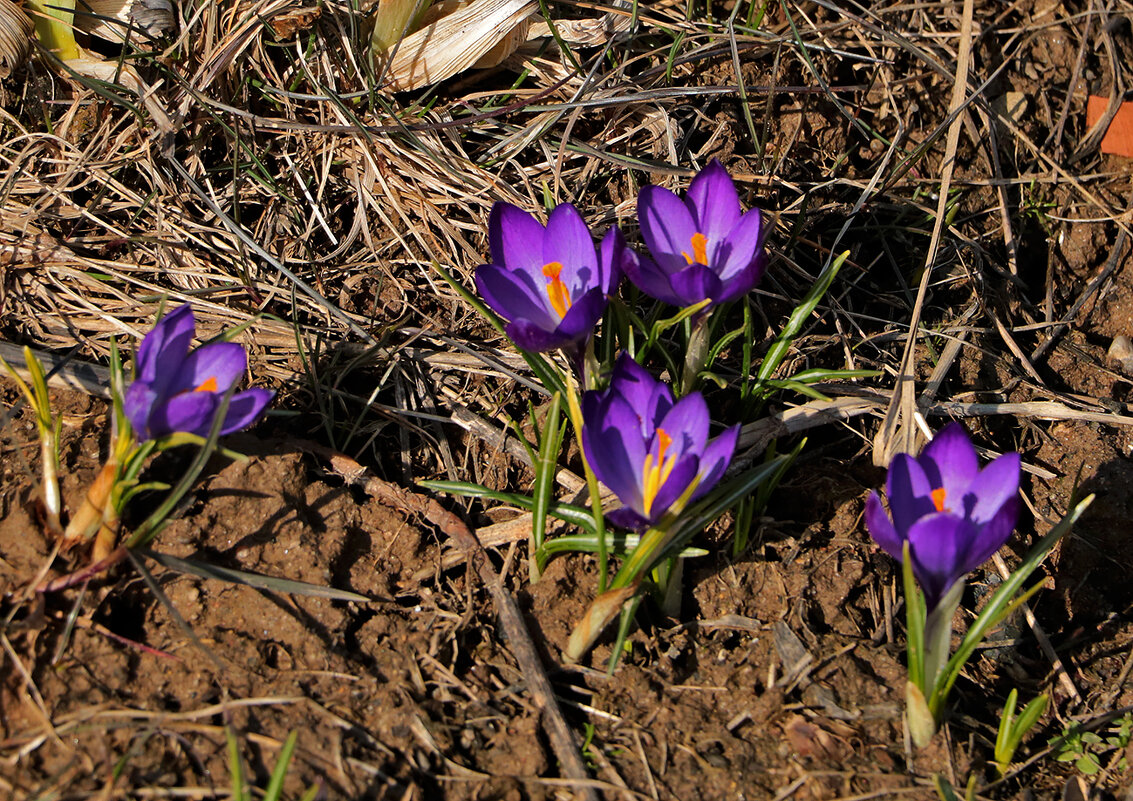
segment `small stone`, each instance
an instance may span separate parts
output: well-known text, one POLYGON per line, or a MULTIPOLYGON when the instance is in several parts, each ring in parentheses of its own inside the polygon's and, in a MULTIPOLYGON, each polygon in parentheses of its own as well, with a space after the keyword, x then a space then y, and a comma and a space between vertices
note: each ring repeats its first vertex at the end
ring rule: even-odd
POLYGON ((1120 335, 1114 338, 1107 352, 1107 364, 1116 367, 1128 375, 1133 375, 1133 342, 1128 336, 1120 335))

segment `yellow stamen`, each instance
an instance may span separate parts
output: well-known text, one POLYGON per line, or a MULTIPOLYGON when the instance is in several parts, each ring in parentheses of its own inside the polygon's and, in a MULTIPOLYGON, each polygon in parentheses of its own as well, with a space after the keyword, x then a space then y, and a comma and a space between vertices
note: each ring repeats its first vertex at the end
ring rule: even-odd
POLYGON ((572 304, 569 290, 559 277, 564 265, 558 262, 550 262, 543 266, 542 271, 545 277, 549 279, 547 286, 547 293, 552 306, 560 318, 564 317, 572 304))
POLYGON ((946 490, 943 488, 940 488, 932 490, 931 495, 933 501, 936 509, 939 513, 945 511, 945 505, 946 490))
POLYGON ((214 392, 218 392, 218 384, 216 379, 214 376, 208 378, 192 391, 198 392, 203 391, 214 392))
POLYGON ((707 237, 701 233, 697 232, 691 238, 691 243, 693 254, 691 257, 687 252, 681 252, 689 265, 695 264, 708 265, 707 250, 707 237))
POLYGON ((667 480, 676 462, 676 455, 671 455, 666 459, 666 452, 672 441, 671 437, 662 429, 656 429, 658 444, 658 455, 655 462, 652 452, 646 456, 643 469, 643 493, 644 511, 646 516, 650 515, 652 504, 661 487, 667 480))

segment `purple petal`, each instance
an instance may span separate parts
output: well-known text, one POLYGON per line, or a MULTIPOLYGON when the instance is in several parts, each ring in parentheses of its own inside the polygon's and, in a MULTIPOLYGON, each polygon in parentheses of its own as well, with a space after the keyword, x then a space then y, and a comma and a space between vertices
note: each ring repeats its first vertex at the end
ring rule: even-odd
POLYGON ((571 203, 564 203, 557 206, 550 215, 543 241, 543 264, 558 262, 563 266, 559 277, 574 297, 600 285, 597 259, 593 239, 587 226, 577 209, 571 203))
POLYGON ((579 342, 584 342, 589 339, 608 304, 608 298, 600 288, 596 287, 577 298, 557 327, 557 333, 570 341, 579 342))
POLYGON ((670 282, 674 293, 680 300, 680 306, 689 306, 709 298, 715 300, 722 294, 723 286, 718 276, 708 267, 698 264, 693 264, 680 271, 670 275, 670 282))
POLYGON ((931 496, 932 488, 919 462, 907 454, 895 455, 890 465, 887 480, 887 495, 894 525, 897 531, 906 536, 909 528, 921 518, 937 510, 931 496))
MULTIPOLYGON (((740 218, 740 201, 734 183, 726 170, 718 160, 713 159, 691 182, 687 195, 687 202, 695 211, 695 222, 699 227, 699 231, 706 236, 709 242, 718 244, 724 240, 740 218)), ((709 264, 716 264, 711 255, 711 243, 709 264)))
POLYGON ((680 455, 691 453, 700 456, 707 442, 709 426, 709 413, 707 405, 701 393, 693 392, 680 399, 664 416, 659 422, 657 427, 664 430, 671 439, 674 447, 680 449, 674 452, 680 455))
POLYGON ((1021 458, 1018 453, 1010 452, 1001 455, 986 466, 967 489, 968 495, 975 495, 975 504, 968 514, 977 524, 985 522, 997 514, 1007 501, 1017 496, 1019 488, 1021 469, 1021 458))
POLYGON ((947 505, 957 504, 979 472, 978 456, 963 426, 954 421, 941 430, 923 450, 918 460, 933 488, 944 488, 947 505))
POLYGON ((987 561, 1004 545, 1014 531, 1020 512, 1021 502, 1018 496, 1014 495, 1005 502, 986 524, 981 526, 962 566, 965 573, 969 572, 987 561))
POLYGON ((649 521, 628 506, 623 506, 605 513, 605 520, 617 527, 633 531, 641 532, 648 527, 649 521))
POLYGON ((652 258, 638 256, 625 263, 625 270, 630 282, 646 295, 674 306, 683 306, 681 299, 673 290, 668 276, 652 258))
POLYGON ((638 511, 643 510, 642 483, 643 459, 635 459, 635 452, 640 453, 644 450, 632 428, 617 428, 602 424, 587 423, 583 429, 582 440, 588 463, 596 476, 626 506, 638 511))
POLYGON ((188 392, 173 397, 156 405, 151 414, 148 423, 151 435, 157 437, 176 432, 185 432, 204 436, 208 435, 221 396, 212 392, 188 392))
POLYGON ((141 380, 136 380, 125 391, 123 399, 123 410, 132 427, 137 438, 142 441, 151 438, 148 431, 148 420, 158 399, 158 395, 151 385, 141 380))
POLYGON ((898 533, 883 506, 879 494, 874 490, 867 499, 864 514, 867 529, 876 543, 891 556, 900 562, 903 558, 903 539, 898 533))
POLYGON ((542 284, 537 291, 534 285, 542 276, 536 279, 526 273, 512 271, 496 264, 487 264, 477 268, 475 275, 477 290, 491 308, 507 321, 527 320, 548 331, 553 331, 560 321, 557 314, 550 308, 550 303, 542 284))
POLYGON ((243 429, 253 424, 266 409, 268 405, 274 397, 275 393, 269 390, 260 388, 253 388, 234 394, 231 399, 225 417, 224 423, 220 433, 224 435, 243 429))
POLYGON ((556 329, 549 331, 536 323, 525 319, 517 319, 508 324, 505 328, 505 333, 515 344, 521 350, 534 353, 543 352, 562 347, 570 342, 570 338, 556 329))
POLYGON ((663 271, 673 273, 686 267, 688 262, 682 254, 688 252, 691 256, 693 235, 697 233, 696 223, 685 204, 672 191, 656 186, 646 186, 639 191, 638 204, 639 223, 642 235, 651 254, 663 271))
POLYGON ((738 223, 727 234, 711 262, 714 270, 723 282, 727 283, 740 277, 741 273, 753 266, 761 250, 765 236, 762 213, 759 209, 751 209, 739 219, 738 223))
POLYGON ((976 531, 972 523, 959 516, 947 513, 933 513, 919 520, 909 530, 910 553, 913 560, 914 571, 923 590, 924 590, 930 611, 953 584, 964 577, 967 571, 963 563, 975 539, 976 531))
POLYGON ((530 273, 540 273, 543 265, 543 241, 545 229, 534 217, 516 206, 503 202, 493 204, 489 220, 489 243, 493 263, 505 266, 510 270, 519 270, 530 273))
POLYGON ((136 375, 139 380, 155 385, 155 389, 160 393, 187 355, 195 332, 195 323, 192 306, 185 304, 168 313, 157 322, 149 333, 144 336, 137 352, 136 363, 136 375))
POLYGON ((638 426, 644 438, 651 439, 659 422, 674 404, 669 386, 656 380, 627 353, 623 352, 616 361, 610 384, 609 391, 622 397, 625 401, 638 415, 638 426))
POLYGON ((633 467, 636 482, 640 484, 641 472, 647 453, 648 441, 639 435, 638 411, 619 396, 610 395, 599 409, 600 419, 584 419, 584 424, 599 432, 615 432, 619 446, 626 453, 626 459, 633 467))
POLYGON ((206 391, 224 393, 243 376, 247 365, 247 354, 243 347, 235 343, 221 341, 202 346, 191 352, 184 362, 175 379, 169 384, 169 395, 196 390, 202 387, 206 391))
POLYGON ((706 445, 700 459, 700 482, 693 496, 693 500, 698 499, 712 489, 719 481, 733 457, 738 440, 740 426, 736 424, 728 428, 706 445))
POLYGON ((609 295, 615 294, 627 268, 627 261, 637 261, 637 255, 626 246, 623 234, 619 227, 615 226, 609 230, 600 245, 599 264, 599 285, 604 294, 609 295))
POLYGON ((678 460, 674 465, 668 477, 658 490, 650 509, 648 517, 651 522, 656 522, 667 512, 672 505, 688 488, 699 472, 699 460, 696 455, 690 454, 678 460))

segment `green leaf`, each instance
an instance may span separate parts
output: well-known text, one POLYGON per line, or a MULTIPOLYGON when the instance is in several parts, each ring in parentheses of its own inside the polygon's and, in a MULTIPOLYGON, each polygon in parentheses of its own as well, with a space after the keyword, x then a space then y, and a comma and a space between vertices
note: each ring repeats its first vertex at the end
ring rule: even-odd
POLYGON ((842 265, 849 256, 849 251, 845 251, 830 263, 820 274, 805 298, 793 311, 783 329, 766 354, 757 375, 757 383, 761 384, 769 380, 788 353, 792 343, 801 331, 805 323, 829 288, 842 265))
POLYGON ((188 560, 149 550, 138 550, 140 554, 169 569, 202 577, 240 584, 283 594, 290 594, 364 603, 368 603, 372 600, 366 596, 349 591, 304 582, 222 567, 194 560, 188 560))
MULTIPOLYGON (((510 505, 517 506, 527 511, 534 511, 535 499, 530 496, 514 493, 496 491, 474 483, 442 480, 425 480, 418 482, 421 487, 437 492, 442 492, 462 497, 493 500, 510 505)), ((562 503, 555 503, 548 508, 547 514, 593 533, 595 525, 591 511, 584 507, 562 503)))
POLYGON ((296 744, 298 732, 294 729, 289 734, 283 746, 264 793, 264 801, 279 801, 282 795, 283 786, 296 744))

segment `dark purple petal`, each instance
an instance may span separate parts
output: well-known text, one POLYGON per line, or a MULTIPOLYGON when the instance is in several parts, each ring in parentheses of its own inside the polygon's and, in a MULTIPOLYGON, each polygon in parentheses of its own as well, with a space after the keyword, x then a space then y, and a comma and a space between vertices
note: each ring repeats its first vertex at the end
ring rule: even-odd
POLYGON ((143 440, 150 438, 148 432, 148 420, 159 397, 151 385, 141 380, 136 380, 126 390, 123 397, 123 410, 133 429, 137 438, 143 440))
POLYGON ((556 330, 548 331, 536 323, 523 319, 518 319, 506 325, 505 330, 506 335, 522 350, 534 353, 544 352, 565 346, 571 342, 570 338, 556 330))
POLYGON ((557 327, 557 333, 571 341, 578 342, 585 342, 593 335, 595 328, 608 304, 608 298, 600 288, 596 287, 576 298, 573 304, 557 327))
POLYGON ((195 322, 191 305, 185 304, 168 313, 157 322, 149 333, 144 336, 137 353, 135 370, 137 379, 154 385, 159 393, 187 355, 195 332, 195 322))
POLYGON ((1021 500, 1015 495, 1005 501, 996 513, 986 523, 978 524, 978 531, 974 541, 970 547, 961 566, 964 573, 970 572, 988 560, 1004 545, 1014 531, 1021 509, 1021 500))
POLYGON ((1018 453, 1010 452, 1001 455, 986 466, 967 489, 968 494, 975 496, 976 502, 971 510, 965 510, 976 523, 981 524, 990 519, 997 514, 1007 501, 1017 496, 1019 488, 1021 472, 1021 458, 1018 453))
POLYGON ((647 516, 651 523, 660 520, 678 498, 686 491, 693 480, 697 477, 699 469, 699 460, 696 455, 690 454, 677 460, 668 476, 657 492, 647 516))
POLYGON ((653 185, 641 189, 638 198, 638 214, 641 233, 653 257, 664 272, 671 273, 683 269, 688 263, 683 253, 692 254, 692 236, 697 233, 696 223, 685 204, 672 191, 653 185))
MULTIPOLYGON (((760 255, 764 239, 762 212, 758 209, 751 209, 739 219, 738 223, 727 233, 711 262, 714 270, 726 285, 750 268, 760 255)), ((751 280, 746 274, 741 280, 751 280)))
POLYGON ((628 506, 624 506, 617 509, 611 510, 605 514, 606 521, 620 528, 638 532, 645 530, 649 525, 649 521, 628 506))
POLYGON ((625 263, 626 274, 633 285, 646 295, 674 306, 683 306, 681 298, 673 291, 668 275, 652 258, 637 256, 636 258, 625 263))
POLYGON ((582 436, 583 446, 589 465, 598 479, 628 507, 639 511, 643 511, 643 500, 641 488, 643 462, 632 458, 631 451, 641 449, 640 445, 635 446, 636 432, 609 428, 601 425, 585 424, 582 436))
MULTIPOLYGON (((710 243, 718 243, 724 240, 740 218, 740 201, 733 181, 719 160, 713 159, 691 182, 687 195, 687 201, 695 210, 695 222, 699 227, 699 231, 706 236, 710 243)), ((714 263, 710 257, 710 265, 714 263)), ((709 250, 711 256, 711 244, 709 250)))
POLYGON ((700 459, 700 482, 693 496, 693 500, 698 499, 713 488, 719 481, 732 459, 737 444, 740 431, 740 425, 734 425, 724 431, 706 445, 700 459))
POLYGON ((660 420, 673 404, 672 394, 669 386, 656 380, 627 353, 623 352, 616 361, 609 388, 610 392, 620 395, 637 414, 639 418, 639 429, 643 437, 651 440, 660 420))
POLYGON ((620 396, 612 395, 606 399, 600 408, 601 418, 588 420, 584 417, 584 424, 597 432, 612 432, 632 469, 636 483, 641 484, 642 470, 647 453, 647 440, 641 437, 638 418, 639 412, 620 396))
POLYGON ((493 204, 489 220, 489 244, 493 263, 504 266, 511 270, 518 270, 532 274, 541 274, 543 264, 543 241, 545 229, 534 217, 516 206, 503 202, 493 204))
POLYGON ((670 275, 670 282, 674 293, 680 300, 680 306, 689 306, 709 298, 716 299, 722 294, 723 287, 719 278, 711 269, 699 264, 693 264, 680 271, 670 275))
POLYGON ((907 454, 897 454, 890 464, 887 482, 887 495, 894 525, 899 532, 906 532, 919 519, 937 510, 931 496, 932 487, 917 460, 907 454))
POLYGON ((879 494, 874 490, 867 499, 864 515, 867 529, 877 544, 891 556, 900 562, 903 558, 903 539, 898 533, 883 506, 879 494))
POLYGON ((715 299, 716 302, 721 304, 733 301, 747 294, 760 282, 766 270, 766 259, 764 254, 760 254, 745 270, 735 275, 729 281, 723 282, 723 289, 715 299))
POLYGON ((966 491, 979 472, 978 456, 963 426, 957 422, 952 422, 939 431, 923 450, 918 460, 933 488, 944 488, 946 507, 957 506, 953 510, 959 513, 960 496, 966 491))
POLYGON ((243 347, 237 344, 221 341, 202 346, 191 352, 183 363, 175 379, 169 383, 168 392, 170 395, 199 389, 224 393, 242 377, 247 367, 247 354, 243 347))
POLYGON ((148 420, 149 432, 154 438, 177 432, 184 432, 204 436, 208 435, 221 396, 211 392, 187 392, 167 399, 155 405, 148 420))
POLYGON ((969 521, 957 515, 946 513, 933 513, 919 520, 909 530, 908 535, 915 574, 925 594, 929 610, 933 608, 948 589, 966 574, 963 562, 976 537, 976 527, 969 521))
POLYGON ((707 405, 701 393, 693 392, 678 400, 658 423, 657 428, 663 429, 673 442, 672 448, 679 449, 671 452, 681 455, 688 453, 702 454, 708 438, 710 417, 707 405))
POLYGON ((599 286, 604 294, 609 295, 615 294, 627 269, 627 262, 637 260, 636 254, 626 246, 623 234, 619 227, 615 226, 609 230, 600 245, 599 264, 599 286))
POLYGON ((253 424, 266 409, 268 405, 274 397, 275 393, 269 390, 260 388, 254 388, 233 394, 226 413, 224 423, 220 433, 224 435, 243 429, 253 424))
POLYGON ((543 263, 539 266, 556 261, 563 266, 559 277, 574 297, 600 285, 597 257, 592 236, 583 219, 575 207, 568 202, 557 206, 550 215, 543 241, 543 263))
POLYGON ((491 308, 506 320, 526 320, 549 332, 554 330, 560 321, 557 314, 551 309, 549 299, 546 294, 545 283, 535 284, 536 280, 543 281, 542 276, 536 279, 525 273, 511 271, 494 263, 478 267, 475 273, 477 290, 491 308))

